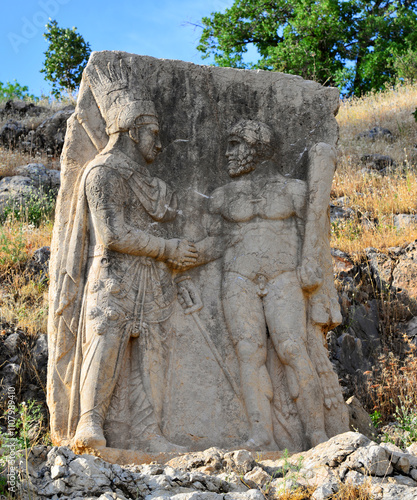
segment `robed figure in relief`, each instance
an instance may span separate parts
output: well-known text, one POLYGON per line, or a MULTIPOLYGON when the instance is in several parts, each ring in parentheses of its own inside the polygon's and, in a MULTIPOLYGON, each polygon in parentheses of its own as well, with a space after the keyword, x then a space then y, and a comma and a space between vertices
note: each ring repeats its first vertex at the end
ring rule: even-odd
POLYGON ((119 64, 108 64, 107 68, 90 67, 88 75, 92 90, 106 124, 106 131, 109 138, 107 145, 80 173, 73 191, 70 220, 64 242, 63 259, 52 303, 49 370, 49 401, 52 417, 52 435, 54 440, 71 442, 80 449, 101 447, 107 445, 103 429, 106 416, 128 346, 132 354, 131 381, 134 397, 128 404, 132 407, 136 432, 157 451, 170 451, 178 448, 162 436, 161 425, 170 323, 176 293, 169 264, 186 266, 197 258, 194 245, 184 240, 166 238, 162 223, 175 219, 177 212, 177 196, 164 181, 151 175, 148 169, 160 151, 159 124, 154 105, 147 95, 145 88, 136 85, 132 75, 121 59, 119 64))

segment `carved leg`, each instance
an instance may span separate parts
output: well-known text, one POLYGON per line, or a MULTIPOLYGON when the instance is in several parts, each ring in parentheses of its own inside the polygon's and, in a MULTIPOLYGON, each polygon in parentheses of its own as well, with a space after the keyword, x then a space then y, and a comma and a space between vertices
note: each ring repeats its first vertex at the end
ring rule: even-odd
POLYGON ((290 395, 295 402, 306 435, 312 447, 328 439, 325 429, 323 402, 323 396, 320 384, 315 368, 312 363, 306 347, 307 337, 305 299, 297 279, 295 273, 284 273, 270 282, 268 286, 268 294, 264 299, 264 306, 267 323, 271 337, 279 358, 284 366, 290 395))
POLYGON ((272 389, 270 378, 265 365, 267 353, 266 346, 266 325, 261 300, 256 293, 257 289, 251 281, 234 273, 225 273, 222 289, 222 296, 224 312, 227 326, 235 346, 239 364, 242 394, 247 415, 251 429, 250 437, 244 446, 253 449, 277 449, 273 436, 271 409, 272 389))
POLYGON ((107 411, 114 388, 116 384, 122 361, 127 346, 128 338, 121 326, 109 321, 105 333, 101 335, 88 330, 90 325, 88 321, 86 336, 91 339, 83 348, 83 359, 80 380, 80 416, 74 440, 75 445, 81 448, 94 448, 107 445, 102 430, 107 411))
POLYGON ((326 408, 330 409, 333 405, 335 408, 340 404, 344 404, 344 400, 337 376, 327 355, 327 351, 324 344, 322 329, 320 325, 310 325, 308 327, 308 343, 310 356, 314 363, 315 367, 320 379, 325 400, 324 400, 326 408))

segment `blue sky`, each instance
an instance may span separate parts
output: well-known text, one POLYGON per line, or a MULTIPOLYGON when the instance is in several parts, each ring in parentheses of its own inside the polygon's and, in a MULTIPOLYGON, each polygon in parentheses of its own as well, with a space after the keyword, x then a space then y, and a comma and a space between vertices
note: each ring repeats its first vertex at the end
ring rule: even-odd
POLYGON ((85 0, 8 0, 3 2, 0 20, 0 81, 4 83, 15 79, 22 85, 27 85, 30 92, 38 96, 42 93, 49 94, 51 88, 40 73, 47 44, 43 36, 48 18, 56 19, 60 27, 66 28, 75 26, 77 30, 91 46, 92 50, 119 50, 161 58, 185 60, 199 64, 205 64, 196 48, 201 30, 195 28, 188 23, 198 23, 202 17, 214 11, 222 11, 233 4, 233 0, 85 0))

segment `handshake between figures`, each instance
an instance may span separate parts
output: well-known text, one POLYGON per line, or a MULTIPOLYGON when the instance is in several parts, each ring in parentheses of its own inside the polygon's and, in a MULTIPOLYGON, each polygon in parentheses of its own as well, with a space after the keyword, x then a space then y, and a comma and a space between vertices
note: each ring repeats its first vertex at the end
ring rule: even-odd
POLYGON ((191 268, 197 265, 198 253, 197 249, 194 243, 187 241, 189 240, 171 239, 166 241, 165 251, 166 261, 173 269, 183 271, 191 268))

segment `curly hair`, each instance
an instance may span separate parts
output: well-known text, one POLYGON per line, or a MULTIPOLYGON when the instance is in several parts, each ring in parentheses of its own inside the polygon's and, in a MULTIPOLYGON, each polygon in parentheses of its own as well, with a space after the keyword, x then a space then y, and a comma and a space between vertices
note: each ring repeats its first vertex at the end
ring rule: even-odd
POLYGON ((268 160, 274 155, 276 143, 276 139, 273 130, 267 125, 265 123, 252 120, 241 120, 231 128, 229 132, 229 136, 236 136, 246 141, 256 152, 256 160, 268 160))

